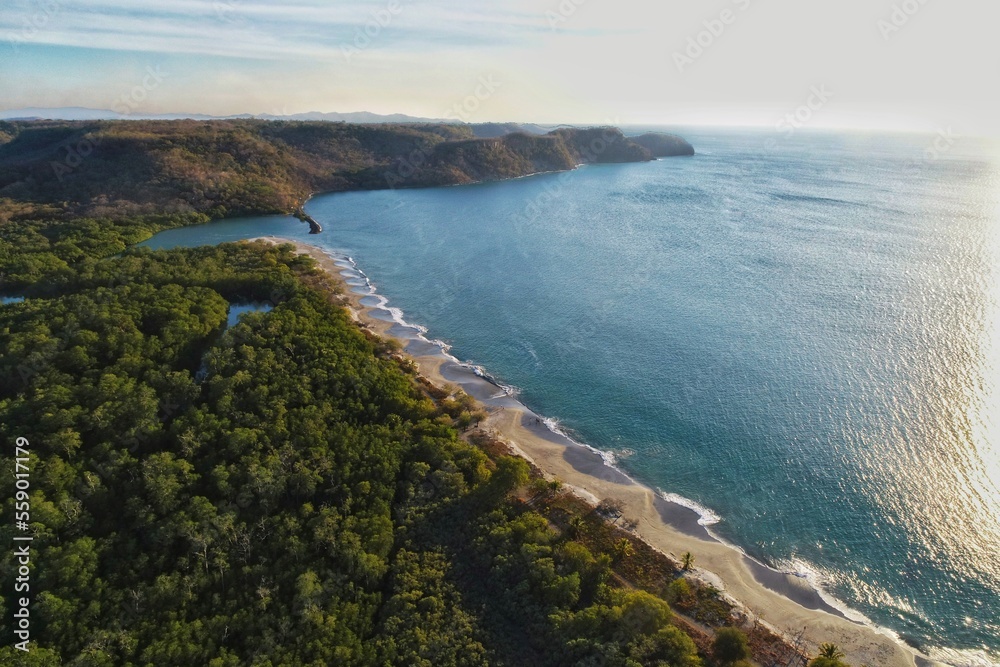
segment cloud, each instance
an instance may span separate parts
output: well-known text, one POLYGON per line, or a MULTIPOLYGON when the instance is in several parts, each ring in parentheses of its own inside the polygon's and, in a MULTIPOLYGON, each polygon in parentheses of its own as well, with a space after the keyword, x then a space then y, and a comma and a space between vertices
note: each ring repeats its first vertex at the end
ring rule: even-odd
POLYGON ((253 59, 276 59, 341 58, 343 47, 367 36, 376 39, 378 50, 397 51, 418 49, 423 45, 446 45, 448 49, 496 47, 538 39, 547 29, 542 12, 519 9, 513 4, 488 10, 476 9, 448 0, 433 3, 416 0, 386 0, 382 3, 347 0, 333 4, 299 1, 281 5, 253 0, 155 0, 139 6, 128 0, 13 0, 0 17, 0 34, 12 41, 87 48, 217 56, 253 59))
POLYGON ((1000 103, 992 87, 983 84, 982 73, 998 62, 992 30, 1000 16, 1000 5, 981 0, 930 3, 888 43, 875 26, 894 0, 843 0, 835 5, 786 0, 724 0, 715 4, 621 0, 379 0, 133 0, 0 0, 0 84, 7 104, 37 105, 41 100, 115 96, 122 80, 154 61, 177 72, 161 93, 186 110, 231 113, 290 104, 326 110, 368 107, 421 114, 468 94, 467 87, 481 75, 496 74, 505 80, 504 92, 491 102, 493 118, 545 119, 555 122, 588 122, 611 118, 671 121, 691 116, 773 124, 783 109, 794 108, 809 87, 823 82, 838 91, 838 100, 824 111, 824 119, 907 116, 922 127, 954 125, 963 135, 999 131, 1000 103), (706 43, 696 64, 678 73, 673 57, 697 39, 706 43), (724 8, 737 13, 738 20, 717 35, 710 34, 724 8))

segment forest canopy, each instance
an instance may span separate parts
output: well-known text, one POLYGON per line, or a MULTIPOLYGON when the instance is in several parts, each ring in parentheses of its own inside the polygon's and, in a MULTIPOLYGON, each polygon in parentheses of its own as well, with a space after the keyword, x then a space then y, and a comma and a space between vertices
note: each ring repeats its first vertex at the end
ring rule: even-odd
MULTIPOLYGON (((0 225, 0 261, 5 291, 18 290, 30 298, 0 307, 0 432, 5 443, 30 440, 32 564, 32 652, 16 651, 10 626, 4 624, 0 665, 345 665, 664 665, 694 667, 702 663, 695 642, 674 623, 670 606, 655 594, 621 585, 610 554, 583 544, 584 532, 560 530, 523 496, 530 472, 524 460, 485 452, 460 437, 458 402, 431 395, 386 344, 355 326, 323 273, 291 247, 251 243, 158 252, 127 247, 160 229, 202 220, 196 214, 137 218, 13 221, 0 225), (268 303, 269 312, 249 313, 227 328, 230 303, 268 303)), ((13 516, 13 459, 3 457, 3 515, 13 516)), ((0 567, 4 582, 12 581, 18 563, 5 551, 0 567)), ((0 612, 9 619, 17 602, 5 587, 0 612)), ((5 521, 0 537, 10 544, 13 527, 5 521)))

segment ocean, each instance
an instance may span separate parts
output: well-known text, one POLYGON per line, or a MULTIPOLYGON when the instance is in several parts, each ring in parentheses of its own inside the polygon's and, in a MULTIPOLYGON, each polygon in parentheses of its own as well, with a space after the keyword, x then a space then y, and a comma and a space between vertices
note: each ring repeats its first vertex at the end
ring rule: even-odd
POLYGON ((714 534, 766 564, 807 577, 841 608, 893 633, 934 658, 956 665, 1000 664, 1000 153, 995 144, 962 138, 949 145, 933 136, 801 132, 788 136, 757 130, 689 128, 680 132, 696 146, 697 156, 637 164, 599 165, 505 182, 445 188, 318 195, 305 208, 326 230, 309 236, 305 225, 282 218, 249 218, 163 232, 145 246, 197 245, 267 235, 295 238, 352 258, 390 304, 450 347, 452 356, 479 365, 576 440, 608 453, 624 471, 653 488, 688 499, 714 534))

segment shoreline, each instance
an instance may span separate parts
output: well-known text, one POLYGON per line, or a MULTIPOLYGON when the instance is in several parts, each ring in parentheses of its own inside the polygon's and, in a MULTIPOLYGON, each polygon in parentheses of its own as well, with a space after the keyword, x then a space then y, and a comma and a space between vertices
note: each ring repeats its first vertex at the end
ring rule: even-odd
POLYGON ((423 328, 405 322, 400 311, 390 308, 385 297, 376 293, 364 273, 348 258, 339 258, 318 247, 285 238, 261 237, 250 240, 278 244, 289 243, 313 259, 344 288, 352 318, 379 336, 396 339, 419 372, 436 386, 458 386, 485 407, 490 416, 480 427, 508 443, 512 450, 541 469, 547 476, 557 478, 571 491, 595 504, 601 499, 613 498, 624 502, 626 519, 636 522, 635 534, 649 545, 679 561, 678 555, 687 551, 696 557, 692 575, 719 588, 734 605, 753 614, 785 638, 801 634, 807 654, 815 655, 820 642, 833 642, 843 651, 851 664, 893 667, 941 665, 905 645, 889 632, 850 618, 847 611, 830 602, 804 577, 778 571, 754 560, 737 547, 724 542, 710 531, 704 514, 638 482, 611 464, 602 452, 574 440, 519 402, 511 392, 479 369, 464 364, 449 354, 446 344, 426 339, 423 328))

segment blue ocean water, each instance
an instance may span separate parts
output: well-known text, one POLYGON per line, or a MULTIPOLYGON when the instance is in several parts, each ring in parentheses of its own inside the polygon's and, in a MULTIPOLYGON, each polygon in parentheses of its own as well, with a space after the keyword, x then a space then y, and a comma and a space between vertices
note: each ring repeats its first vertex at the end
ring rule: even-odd
POLYGON ((711 530, 767 564, 808 575, 838 600, 939 659, 956 664, 1000 663, 1000 152, 988 144, 965 139, 941 153, 930 151, 935 137, 813 133, 777 138, 767 131, 699 129, 685 131, 699 155, 644 164, 599 165, 501 183, 435 189, 320 195, 306 207, 327 231, 310 237, 304 225, 277 218, 238 220, 164 232, 148 246, 196 245, 270 234, 296 238, 351 255, 406 318, 451 344, 454 356, 482 365, 502 382, 518 387, 524 404, 554 419, 583 443, 615 453, 622 469, 655 488, 693 499, 719 519, 711 530))

